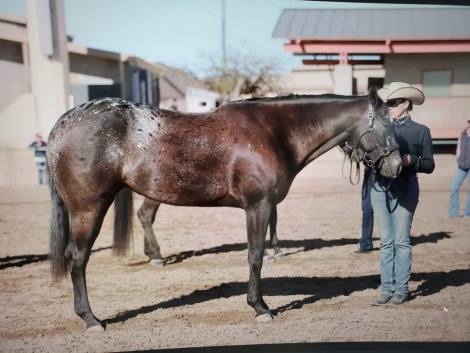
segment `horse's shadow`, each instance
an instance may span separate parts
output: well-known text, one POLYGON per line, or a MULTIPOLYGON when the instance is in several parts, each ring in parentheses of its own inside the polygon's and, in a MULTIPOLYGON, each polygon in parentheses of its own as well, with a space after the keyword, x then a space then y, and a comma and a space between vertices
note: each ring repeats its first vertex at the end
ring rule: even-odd
POLYGON ((38 255, 25 255, 13 256, 9 256, 2 258, 0 258, 0 270, 2 270, 11 267, 22 267, 22 266, 30 264, 47 260, 48 256, 47 254, 40 254, 38 255))
MULTIPOLYGON (((305 252, 317 249, 339 246, 350 245, 354 245, 358 244, 358 239, 345 238, 326 240, 319 238, 313 238, 315 239, 292 240, 280 240, 279 243, 280 247, 285 249, 294 248, 304 248, 302 249, 290 252, 286 252, 286 257, 300 252, 305 252)), ((226 253, 234 251, 243 251, 247 249, 247 242, 242 243, 226 244, 219 246, 198 250, 186 251, 168 256, 164 260, 164 264, 175 264, 195 256, 202 256, 208 254, 213 254, 226 253)), ((411 237, 411 243, 413 246, 425 243, 436 243, 441 240, 451 238, 450 233, 442 231, 425 235, 425 234, 415 237, 411 237)), ((270 248, 268 242, 266 242, 266 249, 270 248)), ((377 238, 373 238, 373 240, 380 240, 377 238)))
MULTIPOLYGON (((28 255, 8 256, 0 259, 0 271, 10 267, 21 267, 30 264, 44 261, 48 259, 48 254, 41 254, 37 255, 28 255)), ((103 247, 92 250, 92 253, 110 249, 113 248, 110 246, 108 247, 103 247)))
MULTIPOLYGON (((358 240, 347 238, 324 240, 320 238, 316 239, 292 240, 281 240, 279 245, 283 248, 302 248, 304 249, 286 253, 287 256, 300 252, 310 251, 316 249, 320 249, 326 247, 330 247, 357 244, 358 240)), ((245 241, 244 243, 225 244, 220 246, 205 249, 183 252, 169 256, 164 259, 165 264, 176 264, 194 256, 202 256, 208 254, 213 254, 226 253, 234 251, 242 251, 247 249, 247 245, 245 241)), ((8 256, 0 259, 0 271, 12 267, 21 267, 30 264, 44 261, 48 259, 48 254, 38 254, 36 255, 28 255, 8 256)), ((424 243, 436 243, 441 240, 450 238, 450 232, 438 232, 425 235, 421 235, 417 237, 411 237, 411 242, 412 246, 424 243)), ((91 251, 93 253, 105 250, 111 249, 112 246, 98 248, 91 251)), ((378 240, 376 237, 372 240, 378 240)), ((265 245, 268 249, 268 244, 265 245)))
MULTIPOLYGON (((381 283, 378 275, 367 275, 369 276, 349 277, 345 278, 337 277, 283 277, 262 279, 264 296, 277 296, 308 295, 303 299, 293 301, 271 311, 275 315, 287 311, 301 308, 305 305, 314 303, 322 299, 329 299, 344 295, 348 297, 351 293, 363 291, 367 289, 377 289, 381 283)), ((125 321, 143 314, 147 314, 159 309, 165 309, 197 304, 216 299, 233 297, 246 294, 248 286, 247 282, 229 282, 204 290, 196 290, 187 295, 137 309, 122 312, 111 318, 104 320, 104 324, 112 324, 125 321)), ((423 281, 416 290, 410 293, 410 300, 419 297, 427 296, 439 292, 449 286, 460 286, 470 283, 470 269, 445 272, 417 273, 411 275, 411 281, 423 281)))
POLYGON ((424 234, 423 234, 419 236, 414 236, 410 237, 411 243, 412 247, 413 246, 426 243, 436 243, 441 240, 447 239, 451 238, 450 234, 453 232, 446 232, 442 231, 440 232, 430 233, 426 235, 424 234))

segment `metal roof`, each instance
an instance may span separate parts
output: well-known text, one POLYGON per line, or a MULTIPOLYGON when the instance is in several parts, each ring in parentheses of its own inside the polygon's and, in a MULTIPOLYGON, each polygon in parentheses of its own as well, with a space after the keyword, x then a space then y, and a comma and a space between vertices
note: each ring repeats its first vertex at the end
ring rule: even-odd
POLYGON ((448 9, 342 9, 338 10, 298 9, 284 9, 273 34, 273 38, 325 40, 382 40, 386 39, 405 40, 423 40, 470 39, 470 8, 452 8, 448 9))
POLYGON ((186 95, 186 89, 189 87, 204 88, 209 89, 208 85, 201 81, 193 77, 187 73, 183 71, 174 69, 168 69, 161 74, 159 82, 160 93, 160 97, 163 101, 164 99, 177 98, 184 98, 186 95))

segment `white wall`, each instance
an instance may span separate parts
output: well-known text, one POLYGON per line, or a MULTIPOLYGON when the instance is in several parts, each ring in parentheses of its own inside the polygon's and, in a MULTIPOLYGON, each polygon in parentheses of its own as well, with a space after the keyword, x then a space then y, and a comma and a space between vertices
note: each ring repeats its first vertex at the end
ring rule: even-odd
POLYGON ((190 113, 198 113, 207 112, 216 107, 216 102, 219 96, 217 93, 208 90, 203 88, 188 87, 186 91, 186 111, 190 113))
MULTIPOLYGON (((281 94, 287 94, 291 93, 298 94, 318 94, 331 93, 335 92, 335 65, 305 65, 294 69, 288 74, 281 77, 278 83, 281 94)), ((385 71, 380 65, 358 65, 352 67, 352 77, 357 80, 357 91, 359 95, 367 94, 368 88, 368 77, 374 77, 381 78, 385 77, 385 71)), ((350 84, 348 79, 348 88, 350 84)))
POLYGON ((433 138, 446 139, 457 139, 460 133, 467 125, 466 121, 470 118, 470 76, 470 53, 432 53, 428 54, 391 54, 385 56, 385 65, 386 69, 385 88, 393 81, 406 82, 417 88, 423 90, 423 70, 452 70, 452 83, 449 97, 426 97, 424 104, 419 106, 415 106, 411 114, 413 119, 429 127, 433 138))
POLYGON ((46 140, 48 131, 42 131, 38 125, 36 117, 35 96, 30 93, 25 93, 21 95, 4 109, 0 113, 0 147, 25 148, 34 141, 35 137, 34 135, 38 132, 43 134, 46 140))
POLYGON ((385 83, 386 86, 395 81, 406 82, 423 90, 422 83, 422 73, 426 70, 453 70, 453 81, 451 91, 451 96, 470 96, 470 53, 430 53, 428 54, 391 54, 385 55, 386 78, 385 83))
POLYGON ((4 109, 20 95, 29 92, 29 88, 30 84, 29 79, 29 69, 24 63, 21 43, 12 42, 10 41, 0 40, 0 112, 4 109))

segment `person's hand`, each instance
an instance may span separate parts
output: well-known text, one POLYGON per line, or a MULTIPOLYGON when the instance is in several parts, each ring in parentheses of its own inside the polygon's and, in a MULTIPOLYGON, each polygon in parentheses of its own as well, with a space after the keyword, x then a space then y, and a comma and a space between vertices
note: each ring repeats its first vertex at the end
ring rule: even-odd
POLYGON ((411 156, 408 154, 407 154, 402 157, 402 165, 405 166, 409 166, 411 162, 411 156))

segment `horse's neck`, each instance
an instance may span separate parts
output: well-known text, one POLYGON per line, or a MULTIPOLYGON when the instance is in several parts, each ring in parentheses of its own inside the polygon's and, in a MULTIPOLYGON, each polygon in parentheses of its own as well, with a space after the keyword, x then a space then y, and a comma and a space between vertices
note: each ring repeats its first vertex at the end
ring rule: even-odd
POLYGON ((350 137, 355 125, 359 123, 364 117, 363 109, 367 109, 367 100, 362 104, 356 100, 338 102, 318 103, 308 104, 298 108, 298 112, 294 112, 296 123, 290 131, 288 136, 290 144, 294 151, 295 161, 298 172, 308 164, 332 148, 344 142, 350 137))

